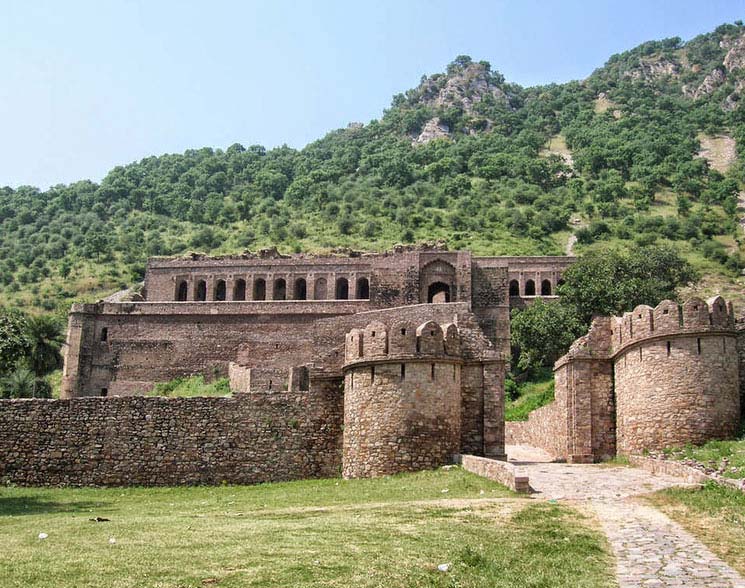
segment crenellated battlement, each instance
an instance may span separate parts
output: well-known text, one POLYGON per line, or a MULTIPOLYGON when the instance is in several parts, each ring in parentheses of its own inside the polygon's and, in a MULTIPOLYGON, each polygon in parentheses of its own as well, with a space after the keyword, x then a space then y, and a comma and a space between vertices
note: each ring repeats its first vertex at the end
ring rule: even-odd
POLYGON ((652 338, 676 336, 697 333, 716 333, 735 330, 733 306, 720 296, 716 296, 706 301, 696 297, 690 299, 681 305, 671 300, 663 300, 655 308, 645 305, 639 305, 631 312, 624 313, 621 317, 611 317, 610 332, 611 342, 610 350, 613 355, 630 346, 652 338))
POLYGON ((615 453, 627 454, 728 437, 737 431, 740 414, 738 340, 732 304, 717 296, 707 300, 692 298, 681 304, 665 299, 655 307, 640 305, 620 316, 594 318, 588 333, 575 341, 568 352, 555 363, 556 400, 553 408, 544 410, 525 429, 543 444, 536 432, 547 427, 563 441, 559 448, 551 447, 558 456, 574 461, 587 461, 615 453), (575 410, 577 406, 585 406, 584 412, 575 410))
POLYGON ((353 329, 347 333, 345 341, 345 367, 361 363, 408 360, 427 359, 460 360, 462 347, 461 334, 456 324, 450 323, 442 325, 431 320, 418 325, 405 321, 397 321, 389 327, 380 321, 371 322, 364 329, 353 329))
POLYGON ((663 338, 669 339, 695 335, 718 335, 735 331, 734 311, 731 303, 727 303, 721 296, 716 296, 706 301, 696 297, 690 299, 681 305, 674 301, 664 300, 653 308, 647 305, 639 305, 633 311, 625 313, 621 316, 595 317, 587 334, 579 338, 572 344, 568 353, 557 361, 557 367, 572 359, 612 359, 630 347, 663 338))

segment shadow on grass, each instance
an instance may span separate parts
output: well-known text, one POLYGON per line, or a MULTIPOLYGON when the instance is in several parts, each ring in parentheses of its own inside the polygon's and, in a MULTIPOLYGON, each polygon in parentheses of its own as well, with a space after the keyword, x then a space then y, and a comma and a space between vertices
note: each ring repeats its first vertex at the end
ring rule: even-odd
POLYGON ((89 513, 93 509, 100 509, 109 505, 109 502, 80 501, 74 502, 58 502, 32 497, 4 497, 0 496, 0 517, 7 516, 35 515, 42 514, 65 513, 89 513))

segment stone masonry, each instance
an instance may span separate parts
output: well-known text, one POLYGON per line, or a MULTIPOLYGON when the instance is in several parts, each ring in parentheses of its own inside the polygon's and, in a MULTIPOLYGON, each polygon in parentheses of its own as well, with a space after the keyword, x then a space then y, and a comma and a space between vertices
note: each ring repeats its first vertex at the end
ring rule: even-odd
POLYGON ((455 461, 460 454, 504 460, 505 442, 542 447, 554 458, 580 462, 734 435, 740 419, 740 358, 745 356, 730 305, 720 298, 639 307, 621 317, 600 317, 555 365, 556 401, 532 413, 528 422, 504 424, 504 380, 509 360, 509 312, 541 297, 553 300, 563 271, 574 259, 474 257, 468 252, 402 247, 388 253, 285 257, 272 250, 256 255, 152 259, 149 263, 142 293, 120 293, 95 304, 74 305, 70 313, 63 378, 63 400, 0 401, 0 480, 20 484, 62 484, 81 485, 247 483, 325 476, 367 477, 431 468, 455 461), (194 374, 229 377, 234 397, 169 399, 141 396, 159 382, 194 374))
POLYGON ((620 317, 599 317, 594 320, 588 334, 575 342, 568 353, 557 361, 555 367, 555 401, 532 413, 526 422, 507 424, 507 444, 530 444, 542 448, 555 458, 576 462, 596 461, 617 454, 627 455, 735 436, 739 426, 741 411, 740 373, 742 369, 732 306, 718 296, 706 301, 695 297, 682 305, 667 300, 654 307, 640 306, 620 317))

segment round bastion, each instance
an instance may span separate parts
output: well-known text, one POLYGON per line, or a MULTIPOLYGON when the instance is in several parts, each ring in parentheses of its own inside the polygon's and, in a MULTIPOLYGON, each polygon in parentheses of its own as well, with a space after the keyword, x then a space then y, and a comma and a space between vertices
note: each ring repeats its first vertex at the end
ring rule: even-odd
POLYGON ((457 326, 430 321, 417 325, 402 321, 387 325, 374 321, 362 329, 355 329, 346 334, 344 373, 345 390, 344 401, 343 474, 345 478, 372 477, 433 468, 452 462, 453 456, 459 452, 460 439, 461 381, 461 338, 457 326))
POLYGON ((611 319, 616 404, 617 448, 619 454, 639 454, 645 451, 705 442, 711 439, 731 437, 736 434, 740 415, 740 399, 738 375, 738 359, 733 309, 720 296, 707 301, 695 297, 679 307, 676 302, 665 300, 656 307, 639 306, 632 312, 611 319))

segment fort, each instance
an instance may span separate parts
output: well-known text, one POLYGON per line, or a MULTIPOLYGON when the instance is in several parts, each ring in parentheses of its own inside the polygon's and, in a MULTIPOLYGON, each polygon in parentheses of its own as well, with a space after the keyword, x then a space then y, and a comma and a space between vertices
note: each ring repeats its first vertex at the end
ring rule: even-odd
POLYGON ((740 365, 744 356, 731 305, 719 298, 638 308, 622 317, 597 317, 589 330, 555 366, 556 390, 555 402, 533 412, 527 422, 504 423, 504 381, 510 358, 509 310, 526 306, 538 297, 552 300, 572 257, 480 257, 436 247, 402 247, 380 254, 281 255, 275 250, 237 256, 150 259, 141 292, 122 292, 97 303, 73 305, 69 317, 61 399, 0 402, 0 480, 20 484, 122 485, 141 484, 250 483, 316 477, 368 477, 439 467, 467 454, 504 461, 506 442, 542 447, 556 459, 581 462, 734 435, 740 420, 740 365), (156 383, 196 374, 230 378, 232 398, 168 398, 144 396, 156 383))

